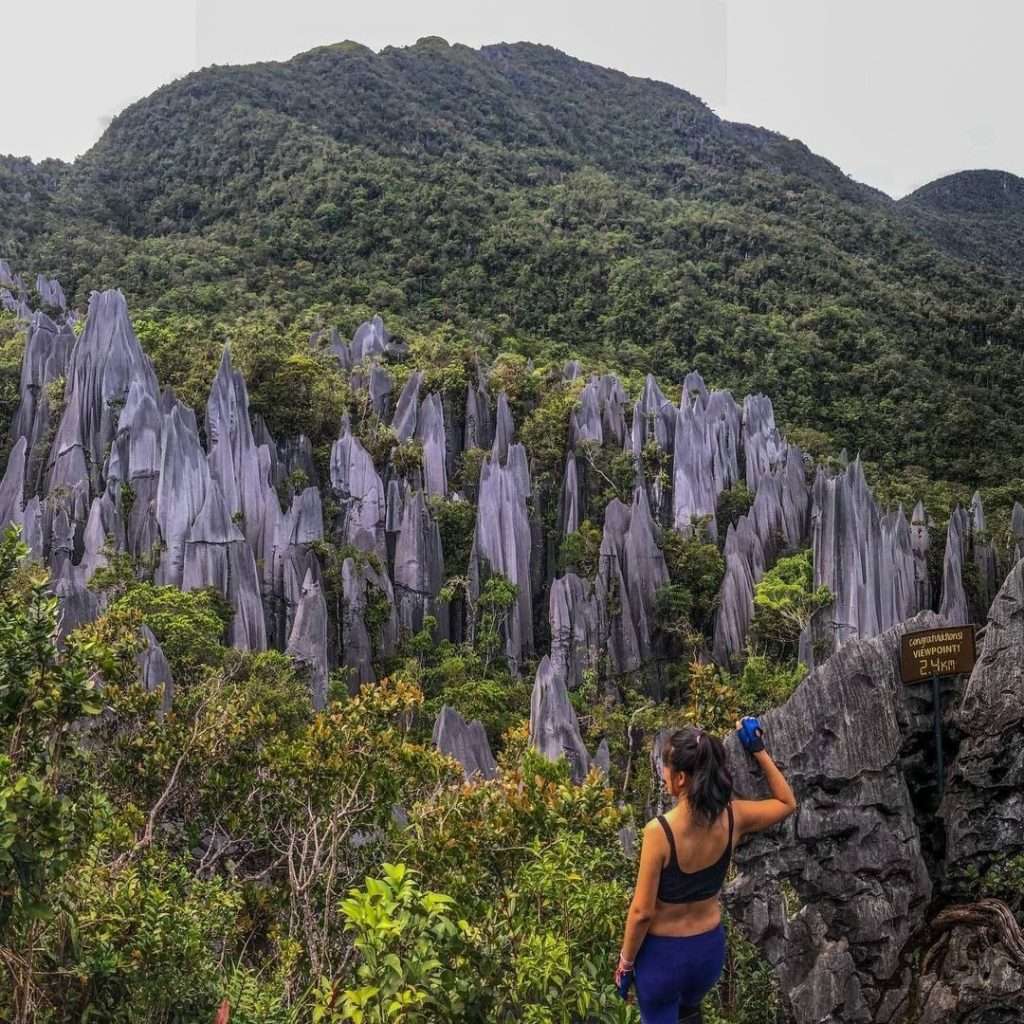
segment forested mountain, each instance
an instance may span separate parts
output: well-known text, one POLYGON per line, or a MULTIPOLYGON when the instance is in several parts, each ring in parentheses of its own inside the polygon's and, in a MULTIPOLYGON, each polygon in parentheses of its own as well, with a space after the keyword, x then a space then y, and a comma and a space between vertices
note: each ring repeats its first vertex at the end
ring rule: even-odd
POLYGON ((678 89, 585 64, 549 48, 519 43, 472 49, 427 38, 415 46, 374 52, 352 43, 318 49, 283 63, 205 69, 159 90, 120 115, 93 149, 69 168, 4 163, 2 248, 19 266, 56 274, 79 306, 93 287, 122 286, 134 308, 153 307, 164 320, 191 313, 209 324, 263 309, 284 325, 320 303, 338 323, 356 308, 385 315, 393 325, 428 332, 445 322, 493 352, 502 347, 546 358, 578 355, 636 376, 653 368, 667 386, 695 368, 718 387, 772 393, 783 424, 816 429, 823 450, 856 449, 890 469, 912 463, 946 479, 997 482, 1016 469, 1024 444, 1016 425, 1024 394, 1018 370, 1024 329, 1017 288, 1002 277, 945 255, 884 196, 854 182, 801 144, 764 130, 722 122, 698 99, 678 89))
POLYGON ((1024 260, 1024 179, 1004 171, 976 170, 949 175, 926 185, 899 201, 900 210, 914 227, 955 256, 989 266, 997 271, 1020 279, 1024 260))

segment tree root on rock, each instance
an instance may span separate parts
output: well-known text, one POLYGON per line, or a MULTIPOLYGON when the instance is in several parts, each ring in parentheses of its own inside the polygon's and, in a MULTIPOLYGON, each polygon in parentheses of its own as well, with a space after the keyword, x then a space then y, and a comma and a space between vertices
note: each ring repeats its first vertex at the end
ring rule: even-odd
POLYGON ((941 958, 944 953, 949 931, 959 925, 984 929, 995 933, 995 937, 1004 947, 1017 966, 1024 972, 1024 934, 1010 909, 1003 901, 993 898, 985 898, 975 903, 951 906, 941 911, 931 922, 932 931, 941 933, 926 952, 920 973, 927 976, 935 961, 941 958))

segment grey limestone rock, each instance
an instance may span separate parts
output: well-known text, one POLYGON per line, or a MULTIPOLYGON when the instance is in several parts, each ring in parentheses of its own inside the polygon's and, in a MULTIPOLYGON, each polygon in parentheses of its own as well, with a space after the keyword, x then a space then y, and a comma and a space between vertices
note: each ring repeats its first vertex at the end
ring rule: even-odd
POLYGON ((20 436, 11 451, 0 487, 0 529, 5 529, 12 524, 24 528, 25 514, 25 471, 27 459, 28 443, 26 436, 20 436))
POLYGON ((739 459, 742 431, 742 412, 729 391, 715 391, 709 394, 703 408, 712 443, 713 459, 713 471, 717 494, 740 482, 739 459))
POLYGON ((655 651, 653 633, 656 592, 668 582, 668 573, 663 554, 656 540, 654 523, 644 487, 635 488, 632 506, 628 507, 615 499, 606 508, 596 591, 608 633, 608 652, 615 674, 638 670, 653 658, 655 651))
POLYGON ((97 595, 87 587, 79 572, 69 559, 58 561, 59 570, 54 573, 53 592, 59 601, 58 639, 61 643, 75 629, 94 620, 98 614, 99 606, 97 595))
MULTIPOLYGON (((898 678, 899 636, 907 628, 927 628, 940 623, 933 613, 925 613, 910 622, 867 640, 851 641, 804 681, 785 704, 761 715, 771 753, 795 791, 799 806, 797 813, 777 827, 755 835, 735 850, 737 874, 724 893, 732 918, 775 968, 788 1017, 797 1024, 819 1024, 824 1021, 890 1021, 879 1009, 905 997, 912 981, 903 963, 904 949, 924 922, 932 893, 910 790, 902 770, 901 750, 913 723, 905 705, 906 689, 898 678)), ((747 798, 766 795, 765 781, 733 734, 725 741, 737 793, 747 798)))
POLYGON ((40 498, 34 495, 26 504, 24 511, 23 540, 30 549, 33 560, 41 562, 44 557, 44 534, 43 515, 40 498))
POLYGON ((930 579, 928 568, 928 554, 930 543, 929 520, 923 503, 919 501, 914 508, 910 522, 911 544, 914 557, 914 575, 917 598, 917 607, 923 609, 932 607, 932 597, 930 579))
POLYGON ((65 376, 70 353, 75 341, 72 331, 66 326, 58 328, 45 314, 36 313, 29 324, 25 355, 22 364, 20 383, 20 402, 13 421, 11 433, 14 438, 25 437, 28 443, 28 461, 26 469, 26 485, 31 493, 37 493, 42 486, 48 453, 45 449, 48 440, 52 417, 50 386, 65 376))
POLYGON ((182 589, 189 590, 212 586, 236 609, 227 635, 230 645, 246 650, 264 650, 266 646, 266 630, 254 554, 244 536, 233 521, 225 498, 216 479, 211 481, 206 491, 204 503, 187 536, 184 548, 184 566, 182 589))
POLYGON ((815 586, 826 585, 834 596, 832 613, 837 647, 854 638, 870 638, 920 610, 916 565, 908 523, 902 513, 883 519, 875 503, 858 458, 836 477, 829 477, 820 469, 814 485, 813 531, 815 586))
POLYGON ((36 280, 36 290, 43 304, 48 307, 65 311, 67 307, 65 294, 58 280, 46 278, 43 274, 38 274, 36 280))
POLYGON ((295 496, 286 516, 282 519, 282 539, 277 546, 305 546, 322 540, 324 535, 322 504, 319 490, 315 487, 311 486, 304 489, 295 496))
POLYGON ((158 581, 166 585, 181 586, 185 567, 185 545, 190 529, 203 507, 210 484, 210 472, 199 438, 195 418, 185 407, 177 404, 164 417, 162 433, 156 506, 156 516, 165 544, 158 573, 158 581))
POLYGON ((562 664, 545 655, 539 665, 531 698, 529 742, 533 748, 551 761, 566 756, 573 781, 579 783, 586 777, 590 766, 590 759, 580 735, 576 714, 569 699, 562 664))
MULTIPOLYGON (((753 613, 753 598, 756 584, 779 555, 800 548, 807 540, 810 496, 804 473, 803 460, 797 448, 789 446, 784 462, 777 465, 774 471, 762 477, 751 510, 727 531, 724 552, 726 573, 719 595, 719 608, 715 623, 714 658, 720 664, 727 664, 744 649, 753 613)), ((809 657, 811 645, 809 636, 805 641, 803 655, 809 657)))
POLYGON ((766 563, 763 541, 757 532, 754 516, 748 515, 740 518, 735 526, 730 525, 727 532, 723 553, 726 565, 726 571, 719 593, 719 608, 716 616, 713 647, 715 660, 724 666, 743 650, 753 615, 753 599, 756 584, 764 574, 766 563))
POLYGON ((441 397, 437 394, 429 394, 422 404, 419 411, 416 434, 423 447, 422 462, 424 487, 429 495, 441 497, 447 497, 446 445, 445 424, 441 397))
POLYGON ((381 317, 377 314, 372 320, 363 322, 355 331, 350 348, 353 363, 358 363, 364 360, 382 356, 385 352, 391 336, 385 328, 381 317))
POLYGON ((389 418, 391 411, 391 397, 394 387, 394 380, 391 374, 382 366, 375 364, 370 371, 368 386, 372 406, 379 419, 385 421, 389 418))
POLYGON ((303 599, 304 585, 308 573, 312 572, 315 580, 320 580, 320 566, 312 546, 323 539, 324 533, 321 498, 318 488, 308 487, 295 496, 287 512, 282 514, 274 496, 264 518, 268 526, 273 521, 273 536, 265 539, 264 548, 272 553, 264 559, 263 586, 270 642, 283 646, 289 642, 296 613, 303 599))
POLYGON ((892 625, 910 618, 919 611, 916 577, 916 567, 909 524, 901 507, 883 515, 880 522, 883 558, 880 565, 880 612, 879 621, 884 625, 892 625))
POLYGON ((392 585, 386 573, 372 563, 377 560, 369 553, 358 558, 348 557, 342 565, 343 632, 343 662, 351 672, 351 683, 354 688, 377 679, 374 662, 378 658, 392 656, 398 642, 398 624, 392 585), (370 621, 366 621, 371 607, 376 612, 370 621))
POLYGON ((598 382, 601 405, 602 424, 605 444, 623 450, 632 442, 626 419, 626 410, 628 403, 628 397, 621 383, 615 375, 606 374, 601 377, 598 382))
POLYGON ((96 571, 108 564, 106 549, 108 542, 117 550, 124 550, 126 544, 123 523, 110 489, 93 500, 83 536, 83 553, 79 568, 82 577, 87 584, 96 571))
POLYGON ((432 615, 438 622, 438 636, 448 637, 448 609, 437 600, 444 581, 444 563, 439 528, 427 506, 423 492, 407 491, 403 505, 401 525, 395 548, 393 581, 397 600, 398 619, 401 629, 414 635, 422 630, 425 616, 432 615))
POLYGON ((92 294, 86 326, 71 351, 66 372, 65 407, 51 450, 48 490, 86 485, 89 490, 88 498, 102 490, 101 472, 107 452, 113 444, 121 411, 132 385, 155 400, 160 396, 153 369, 132 330, 124 297, 118 290, 92 294))
POLYGON ((319 710, 326 706, 329 669, 328 654, 328 619, 327 608, 320 583, 310 568, 303 579, 301 594, 285 652, 308 672, 313 706, 319 710))
MULTIPOLYGON (((331 328, 327 335, 326 344, 327 351, 336 358, 342 369, 351 370, 353 366, 352 350, 348 342, 342 339, 337 328, 331 328)), ((315 347, 322 345, 324 341, 324 331, 317 331, 310 337, 310 344, 315 347)))
POLYGON ((409 377, 399 397, 391 425, 400 443, 404 443, 415 435, 417 426, 417 419, 419 408, 419 391, 423 378, 422 371, 415 371, 409 377))
POLYGON ((1014 561, 1019 561, 1024 555, 1024 506, 1019 502, 1015 502, 1011 514, 1011 532, 1014 539, 1015 550, 1014 551, 1014 561))
POLYGON ((503 390, 498 396, 492 452, 492 457, 503 463, 507 460, 510 447, 513 441, 515 430, 515 426, 506 394, 503 390))
POLYGON ((942 598, 939 612, 949 624, 962 624, 971 621, 963 579, 963 569, 970 527, 970 518, 967 512, 958 505, 951 514, 948 526, 944 559, 942 598))
POLYGON ((456 759, 461 764, 466 780, 478 776, 487 779, 493 779, 498 771, 483 724, 476 720, 467 723, 457 710, 446 704, 442 706, 433 728, 432 742, 440 752, 456 759))
MULTIPOLYGON (((470 597, 475 602, 489 575, 500 574, 518 588, 515 604, 510 611, 505 631, 506 654, 513 671, 533 652, 531 565, 532 535, 526 503, 529 491, 523 487, 522 469, 525 464, 525 452, 520 445, 512 445, 505 464, 494 454, 484 462, 481 471, 474 540, 470 563, 470 597)), ((499 448, 496 437, 495 452, 499 448)))
POLYGON ((575 689, 582 683, 586 671, 596 669, 600 656, 603 636, 602 611, 593 586, 572 572, 552 582, 549 597, 549 619, 551 634, 551 657, 564 663, 566 684, 570 690, 575 689))
POLYGON ((779 481, 779 496, 781 508, 780 523, 783 550, 789 552, 794 551, 805 545, 808 539, 811 502, 811 489, 807 482, 805 465, 802 453, 796 446, 788 446, 784 467, 776 476, 779 481))
MULTIPOLYGON (((61 576, 65 565, 72 565, 75 555, 75 527, 65 504, 58 504, 53 511, 50 527, 50 564, 52 572, 55 578, 61 576)), ((69 585, 78 586, 80 582, 76 577, 73 581, 69 581, 69 585)))
POLYGON ((118 421, 117 430, 105 474, 108 485, 117 484, 117 492, 124 525, 127 551, 138 557, 146 556, 159 547, 161 540, 158 519, 159 479, 162 449, 161 440, 163 418, 154 395, 137 382, 132 382, 118 421))
POLYGON ((210 473, 220 487, 230 515, 238 520, 242 532, 257 558, 263 560, 268 553, 263 550, 266 534, 264 518, 266 513, 268 491, 272 490, 272 458, 269 447, 261 449, 256 443, 249 415, 248 395, 244 379, 232 366, 229 352, 226 347, 207 402, 206 427, 210 473))
POLYGON ((142 624, 141 633, 145 646, 136 657, 139 673, 139 680, 147 692, 160 692, 162 696, 162 707, 165 712, 170 710, 173 701, 174 687, 173 675, 169 664, 156 637, 148 625, 142 624))
POLYGON ((769 474, 786 459, 787 447, 776 427, 772 403, 765 395, 746 396, 743 406, 742 431, 742 442, 745 459, 746 486, 755 494, 763 477, 769 474))
POLYGON ((645 382, 645 386, 640 400, 635 404, 631 432, 631 443, 634 457, 639 459, 648 441, 654 440, 663 451, 672 452, 675 438, 675 423, 678 410, 665 396, 652 375, 647 375, 645 382))
POLYGON ((402 482, 396 478, 392 478, 387 482, 386 495, 385 528, 386 534, 391 535, 397 534, 401 529, 404 507, 404 494, 402 482))
POLYGON ((987 534, 985 515, 980 493, 974 492, 970 508, 971 546, 977 581, 977 613, 979 618, 985 616, 999 586, 997 563, 995 549, 987 534))
POLYGON ((602 738, 594 755, 593 763, 606 778, 610 771, 610 751, 607 739, 602 738))
POLYGON ((673 515, 675 530, 691 533, 697 520, 707 518, 707 531, 712 539, 717 538, 716 513, 718 490, 714 469, 716 443, 710 433, 704 404, 700 402, 691 403, 684 399, 676 420, 673 469, 673 515))
POLYGON ((257 447, 266 446, 271 456, 271 477, 275 483, 288 481, 298 474, 303 477, 307 485, 317 486, 318 476, 310 439, 303 434, 285 440, 276 445, 268 432, 264 438, 257 437, 257 447))
POLYGON ((1024 562, 1018 562, 1008 575, 991 606, 978 660, 953 719, 961 738, 941 810, 945 822, 947 872, 961 880, 972 867, 984 872, 993 862, 1024 852, 1024 744, 1020 741, 1024 725, 1024 562))
POLYGON ((465 413, 464 442, 464 450, 479 449, 489 449, 493 441, 493 434, 489 398, 484 379, 478 368, 478 379, 475 384, 471 383, 467 389, 465 413))
POLYGON ((381 558, 386 556, 384 533, 386 510, 383 484, 375 469, 372 459, 346 423, 341 437, 332 448, 330 471, 332 487, 339 506, 339 532, 344 543, 350 543, 363 550, 375 550, 381 558))
POLYGON ((684 379, 680 405, 682 407, 689 406, 693 407, 706 408, 709 398, 709 394, 705 383, 700 373, 692 370, 684 379))
POLYGON ((999 911, 988 901, 966 906, 949 907, 950 912, 961 911, 962 920, 944 929, 922 960, 922 973, 917 977, 911 1005, 915 1008, 915 1024, 1018 1024, 1024 1004, 1024 956, 1007 941, 999 911))
POLYGON ((578 409, 573 412, 571 420, 570 443, 573 448, 584 442, 592 442, 598 445, 608 445, 621 450, 625 446, 628 431, 624 412, 627 398, 621 384, 614 375, 593 375, 580 394, 578 409))
POLYGON ((578 530, 582 519, 581 513, 582 505, 576 458, 574 453, 570 452, 566 459, 566 466, 560 499, 559 521, 563 538, 578 530))

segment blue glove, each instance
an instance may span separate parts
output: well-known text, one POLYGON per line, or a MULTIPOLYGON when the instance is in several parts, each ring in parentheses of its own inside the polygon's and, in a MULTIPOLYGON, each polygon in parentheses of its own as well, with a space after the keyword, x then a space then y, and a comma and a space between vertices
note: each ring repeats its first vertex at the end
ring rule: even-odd
POLYGON ((763 731, 757 718, 753 716, 747 716, 742 719, 737 734, 747 753, 753 754, 764 750, 763 731))
POLYGON ((618 989, 619 994, 624 1000, 627 998, 629 989, 633 982, 634 978, 634 974, 633 969, 623 972, 622 979, 619 984, 618 989))

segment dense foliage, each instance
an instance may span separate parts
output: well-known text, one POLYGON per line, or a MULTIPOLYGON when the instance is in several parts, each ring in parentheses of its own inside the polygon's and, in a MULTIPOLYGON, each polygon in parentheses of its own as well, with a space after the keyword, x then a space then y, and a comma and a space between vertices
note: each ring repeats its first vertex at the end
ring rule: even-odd
MULTIPOLYGON (((281 653, 245 654, 218 646, 224 612, 216 596, 132 582, 114 565, 104 581, 109 603, 100 618, 56 645, 57 601, 13 530, 0 541, 0 989, 0 1017, 14 1022, 161 1021, 208 1024, 226 999, 235 1022, 364 1022, 532 1021, 538 1024, 636 1021, 611 984, 611 971, 636 865, 618 837, 650 793, 650 778, 622 756, 642 728, 657 729, 667 713, 631 695, 623 709, 597 703, 584 725, 613 737, 616 754, 610 779, 595 770, 581 786, 571 782, 567 762, 550 763, 526 748, 527 688, 488 660, 487 630, 471 645, 433 646, 427 629, 410 641, 402 668, 351 697, 339 686, 324 713, 312 712, 305 682, 281 653), (430 712, 420 683, 490 723, 502 770, 497 780, 463 783, 461 769, 429 746, 430 712), (159 635, 180 674, 172 707, 136 682, 144 620, 159 635)), ((708 1006, 715 1021, 760 1024, 775 1005, 770 970, 736 935, 725 983, 708 1006)), ((477 615, 498 614, 508 600, 508 583, 495 576, 477 615)))

